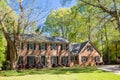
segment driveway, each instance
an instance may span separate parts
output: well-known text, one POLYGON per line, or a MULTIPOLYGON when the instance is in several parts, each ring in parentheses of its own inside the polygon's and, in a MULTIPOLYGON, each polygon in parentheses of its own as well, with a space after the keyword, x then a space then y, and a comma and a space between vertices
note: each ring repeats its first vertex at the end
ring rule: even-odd
POLYGON ((120 66, 118 65, 99 65, 101 66, 97 66, 97 68, 103 70, 112 72, 116 74, 120 74, 120 66))

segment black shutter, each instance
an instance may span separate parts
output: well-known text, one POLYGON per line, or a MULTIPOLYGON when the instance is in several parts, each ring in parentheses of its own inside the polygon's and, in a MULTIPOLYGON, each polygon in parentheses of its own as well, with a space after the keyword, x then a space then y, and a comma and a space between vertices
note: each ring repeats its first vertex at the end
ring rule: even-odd
POLYGON ((39 43, 39 50, 41 50, 41 43, 39 43))
POLYGON ((68 50, 68 44, 66 44, 66 50, 68 50))
POLYGON ((56 51, 58 48, 58 44, 56 44, 55 49, 56 51))
POLYGON ((27 56, 27 65, 29 65, 29 56, 27 56))
POLYGON ((34 43, 34 51, 36 48, 36 43, 34 43))
POLYGON ((29 50, 29 43, 27 43, 27 50, 29 50))
POLYGON ((51 51, 53 48, 51 43, 50 46, 51 51))
POLYGON ((45 50, 47 50, 47 44, 45 42, 45 50))
POLYGON ((61 45, 61 51, 62 49, 62 43, 61 45))

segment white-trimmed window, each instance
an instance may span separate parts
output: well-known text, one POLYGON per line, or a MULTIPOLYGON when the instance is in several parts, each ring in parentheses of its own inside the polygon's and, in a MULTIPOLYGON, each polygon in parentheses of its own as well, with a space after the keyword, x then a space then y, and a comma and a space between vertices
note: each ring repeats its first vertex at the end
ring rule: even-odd
POLYGON ((47 44, 45 43, 40 43, 39 46, 39 50, 47 50, 47 44))
POLYGON ((63 63, 61 64, 68 64, 68 56, 62 56, 61 62, 63 63))
POLYGON ((46 65, 47 63, 47 57, 45 55, 41 55, 39 61, 42 65, 46 65))
POLYGON ((99 56, 95 56, 94 59, 95 62, 100 62, 100 57, 99 56))
POLYGON ((93 47, 91 46, 87 46, 87 51, 93 51, 93 47))
POLYGON ((57 50, 58 46, 59 45, 52 43, 54 44, 50 44, 50 49, 53 50, 57 50))
POLYGON ((58 56, 52 56, 51 59, 51 64, 57 64, 58 62, 58 56))
POLYGON ((30 50, 35 50, 36 48, 36 44, 34 43, 28 43, 27 45, 27 49, 30 50))
POLYGON ((71 61, 77 61, 77 56, 73 55, 75 56, 72 56, 70 57, 71 61))
POLYGON ((87 62, 88 58, 89 57, 83 56, 81 58, 82 63, 83 62, 87 62))
POLYGON ((61 50, 67 50, 68 49, 68 45, 66 44, 61 44, 61 50))
POLYGON ((35 65, 36 61, 35 60, 35 56, 34 55, 30 55, 28 56, 27 57, 27 64, 30 65, 35 65))

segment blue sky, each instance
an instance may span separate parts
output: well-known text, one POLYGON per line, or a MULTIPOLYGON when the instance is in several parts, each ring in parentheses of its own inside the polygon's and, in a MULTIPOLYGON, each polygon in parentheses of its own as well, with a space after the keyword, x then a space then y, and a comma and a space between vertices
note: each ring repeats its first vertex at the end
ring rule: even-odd
MULTIPOLYGON (((39 16, 40 17, 36 17, 42 20, 39 21, 38 27, 40 27, 44 26, 44 22, 45 22, 47 17, 52 10, 56 10, 63 7, 65 8, 69 8, 72 7, 72 6, 77 4, 77 0, 23 0, 23 5, 25 9, 29 9, 31 7, 34 11, 32 13, 31 19, 32 21, 32 16, 34 16, 38 14, 38 12, 41 12, 39 16), (65 4, 62 5, 62 1, 65 1, 65 4)), ((19 15, 19 3, 18 5, 17 0, 11 0, 10 6, 15 10, 16 10, 16 11, 19 15)))

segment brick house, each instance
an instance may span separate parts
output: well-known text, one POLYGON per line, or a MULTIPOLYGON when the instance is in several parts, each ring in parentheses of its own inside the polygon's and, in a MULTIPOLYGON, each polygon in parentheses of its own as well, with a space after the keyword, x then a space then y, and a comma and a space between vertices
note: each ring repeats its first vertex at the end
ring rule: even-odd
POLYGON ((73 65, 78 64, 80 66, 93 66, 97 64, 102 64, 103 62, 101 53, 97 50, 97 48, 93 45, 91 41, 87 41, 79 44, 78 43, 76 44, 72 44, 74 43, 70 44, 71 46, 70 45, 71 49, 70 47, 71 62, 70 66, 75 66, 73 65))
POLYGON ((19 57, 17 67, 20 68, 35 68, 33 67, 39 68, 48 67, 48 68, 60 66, 73 66, 74 64, 83 65, 85 62, 87 66, 89 63, 94 64, 98 62, 101 63, 102 61, 102 57, 98 51, 92 44, 91 42, 85 42, 87 43, 83 45, 83 42, 81 45, 79 44, 70 44, 70 42, 66 39, 59 37, 50 37, 37 35, 25 34, 21 36, 20 45, 18 52, 19 53, 19 57), (94 47, 89 48, 93 50, 89 51, 85 48, 89 46, 87 45, 90 45, 94 47), (90 60, 92 57, 90 57, 92 54, 93 56, 96 61, 92 61, 90 60), (79 45, 76 49, 75 46, 75 45, 79 45), (89 55, 90 58, 89 60, 88 56, 89 55), (86 55, 87 57, 87 58, 85 57, 86 55))

